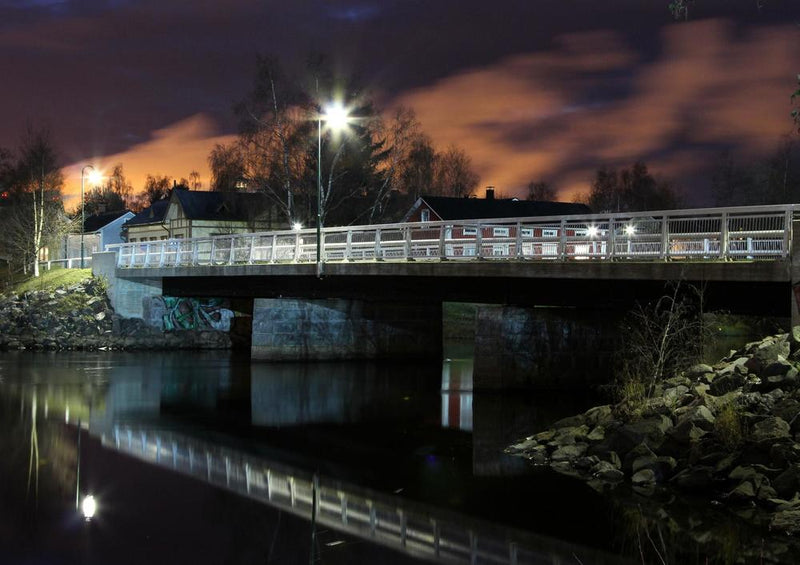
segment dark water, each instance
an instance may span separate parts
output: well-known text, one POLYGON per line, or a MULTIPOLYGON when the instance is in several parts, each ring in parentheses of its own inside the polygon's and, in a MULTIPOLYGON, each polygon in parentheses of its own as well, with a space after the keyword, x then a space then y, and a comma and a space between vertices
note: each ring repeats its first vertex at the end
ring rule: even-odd
MULTIPOLYGON (((270 563, 275 564, 314 563, 611 563, 640 562, 642 532, 627 506, 578 482, 502 454, 503 446, 598 402, 596 397, 576 395, 472 394, 470 359, 453 358, 440 365, 405 363, 250 364, 250 360, 225 353, 133 354, 117 353, 5 353, 0 361, 0 563, 270 563), (268 469, 274 484, 309 484, 315 476, 322 501, 339 496, 313 528, 299 497, 270 499, 257 488, 268 469), (431 531, 431 540, 401 544, 401 533, 378 535, 368 524, 360 529, 354 525, 358 501, 370 501, 376 523, 403 523, 408 530, 431 531), (91 493, 99 503, 96 515, 87 522, 76 508, 76 491, 80 499, 91 493), (332 521, 332 508, 350 500, 351 518, 332 521), (440 536, 439 559, 424 547, 433 547, 434 531, 440 536), (459 539, 466 552, 446 547, 459 539)), ((695 548, 674 563, 723 562, 695 548)))

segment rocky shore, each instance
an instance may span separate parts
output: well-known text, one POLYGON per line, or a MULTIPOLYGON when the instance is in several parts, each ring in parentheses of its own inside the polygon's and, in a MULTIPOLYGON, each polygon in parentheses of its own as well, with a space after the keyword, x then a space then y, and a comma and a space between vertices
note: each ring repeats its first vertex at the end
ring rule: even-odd
POLYGON ((88 279, 82 283, 50 291, 29 291, 20 296, 0 296, 0 350, 96 350, 100 349, 119 350, 162 349, 229 349, 232 341, 226 332, 185 330, 165 332, 147 325, 140 319, 119 317, 111 308, 102 283, 96 279, 88 279))
POLYGON ((558 421, 549 429, 531 436, 508 448, 506 452, 527 458, 535 465, 547 465, 558 472, 582 479, 599 491, 626 484, 637 494, 656 499, 680 491, 728 508, 735 514, 772 531, 800 535, 800 381, 796 354, 792 354, 789 335, 776 335, 749 344, 712 366, 704 364, 695 365, 683 373, 658 384, 650 397, 635 404, 629 402, 595 407, 582 414, 558 421))

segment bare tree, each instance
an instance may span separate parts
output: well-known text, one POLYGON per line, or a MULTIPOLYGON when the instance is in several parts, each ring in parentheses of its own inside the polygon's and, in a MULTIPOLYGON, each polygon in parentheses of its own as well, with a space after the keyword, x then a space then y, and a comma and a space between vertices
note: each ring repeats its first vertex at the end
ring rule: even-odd
POLYGON ((544 181, 532 181, 527 185, 528 193, 527 200, 532 201, 554 201, 556 197, 555 191, 550 184, 544 181))
POLYGON ((464 150, 452 144, 442 153, 437 155, 434 164, 434 193, 446 196, 457 197, 465 197, 470 195, 478 185, 480 178, 473 169, 471 159, 464 150))
POLYGON ((9 246, 17 248, 23 261, 23 268, 27 271, 27 265, 31 264, 33 276, 39 276, 38 256, 41 249, 51 242, 55 236, 64 232, 66 219, 64 214, 61 193, 63 178, 49 130, 45 128, 36 129, 29 125, 20 146, 17 161, 11 176, 11 182, 13 205, 7 219, 3 235, 9 246))

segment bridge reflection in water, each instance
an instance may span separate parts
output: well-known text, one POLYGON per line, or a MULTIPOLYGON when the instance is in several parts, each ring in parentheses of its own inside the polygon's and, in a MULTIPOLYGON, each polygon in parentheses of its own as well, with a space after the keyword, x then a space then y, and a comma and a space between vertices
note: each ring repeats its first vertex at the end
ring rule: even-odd
POLYGON ((316 523, 421 558, 440 563, 487 565, 559 564, 569 559, 598 565, 624 562, 620 558, 528 533, 500 527, 487 522, 340 482, 324 476, 312 475, 304 471, 174 432, 129 425, 115 425, 111 436, 102 435, 102 444, 156 465, 171 469, 310 520, 312 515, 312 506, 316 506, 316 523))

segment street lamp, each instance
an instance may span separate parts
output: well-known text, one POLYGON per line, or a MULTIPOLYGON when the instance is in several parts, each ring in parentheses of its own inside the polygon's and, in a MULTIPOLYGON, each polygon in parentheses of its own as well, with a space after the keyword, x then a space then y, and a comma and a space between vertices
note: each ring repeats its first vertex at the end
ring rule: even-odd
POLYGON ((325 108, 325 111, 318 116, 318 154, 317 187, 317 216, 316 227, 317 231, 316 244, 316 255, 317 277, 321 278, 323 273, 323 265, 321 247, 322 213, 321 215, 322 196, 321 168, 322 142, 321 133, 323 119, 330 130, 337 131, 343 129, 348 123, 350 118, 348 114, 348 110, 340 103, 334 103, 325 108))
POLYGON ((85 209, 84 183, 85 173, 86 169, 91 169, 92 171, 89 176, 90 178, 90 182, 96 183, 99 178, 99 173, 92 164, 86 164, 81 170, 81 204, 80 247, 80 268, 84 269, 84 253, 85 209))

